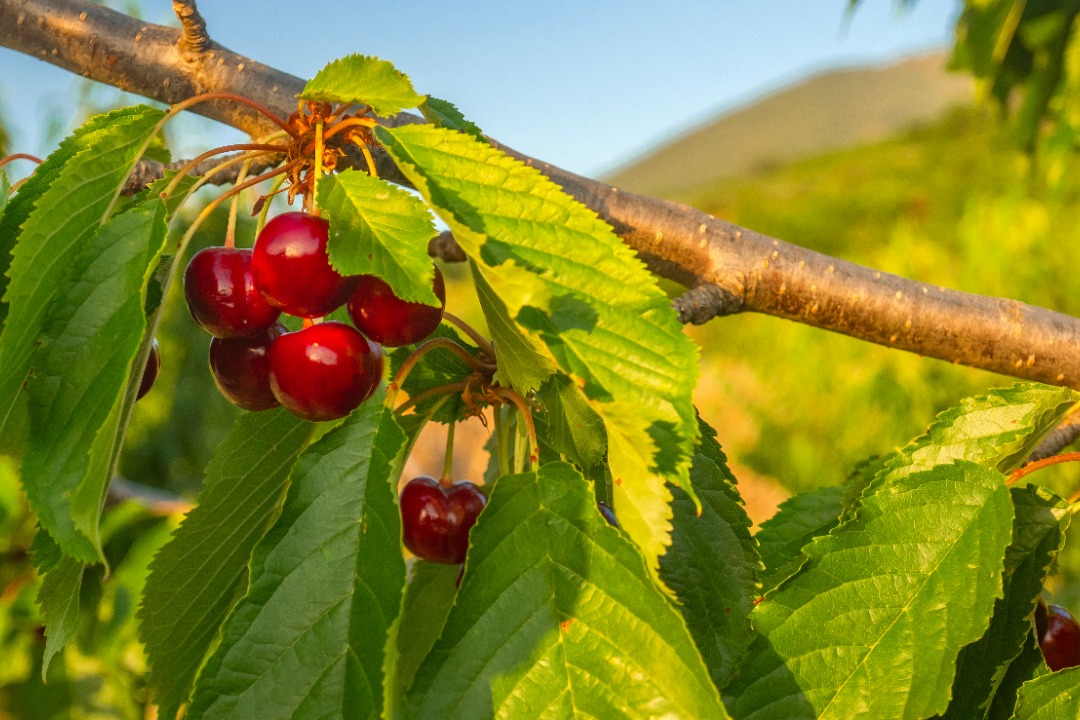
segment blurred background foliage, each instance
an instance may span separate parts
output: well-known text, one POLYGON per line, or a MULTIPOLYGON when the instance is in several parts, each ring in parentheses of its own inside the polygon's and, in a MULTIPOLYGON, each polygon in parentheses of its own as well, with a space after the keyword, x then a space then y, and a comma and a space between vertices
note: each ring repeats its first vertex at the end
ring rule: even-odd
MULTIPOLYGON (((1080 261, 1080 133, 1080 45, 1072 34, 1080 1, 969 1, 961 18, 952 66, 976 76, 979 100, 892 132, 884 139, 749 168, 736 177, 695 178, 672 197, 754 230, 887 272, 974 293, 1013 298, 1080 317, 1080 297, 1071 281, 1080 261)), ((841 482, 862 458, 893 449, 922 432, 936 414, 964 398, 1012 382, 1007 378, 895 351, 773 318, 748 315, 723 318, 689 330, 702 347, 702 378, 696 399, 704 418, 718 430, 755 522, 765 520, 778 502, 791 493, 841 482)), ((0 718, 147 718, 145 663, 132 622, 149 560, 179 519, 176 507, 121 502, 106 513, 111 577, 89 573, 83 585, 83 613, 77 641, 52 661, 46 688, 40 678, 44 641, 34 598, 40 584, 29 551, 35 525, 19 492, 15 467, 0 463, 0 718)), ((195 497, 212 450, 240 413, 214 390, 206 364, 209 337, 190 322, 178 283, 172 288, 158 334, 163 364, 155 389, 136 406, 120 468, 122 478, 189 499, 195 497)), ((1062 603, 1080 611, 1080 543, 1071 543, 1050 592, 1062 603)), ((448 268, 450 308, 479 325, 463 267, 448 268)), ((1066 464, 1031 477, 1067 496, 1080 486, 1080 469, 1066 464)), ((223 241, 226 218, 222 210, 202 226, 188 252, 223 241)), ((464 451, 481 459, 458 474, 481 478, 485 460, 479 446, 464 451)), ((254 221, 241 221, 238 245, 253 242, 254 221)), ((92 91, 81 98, 86 110, 100 107, 92 91)), ((7 139, 0 123, 0 147, 7 139)))

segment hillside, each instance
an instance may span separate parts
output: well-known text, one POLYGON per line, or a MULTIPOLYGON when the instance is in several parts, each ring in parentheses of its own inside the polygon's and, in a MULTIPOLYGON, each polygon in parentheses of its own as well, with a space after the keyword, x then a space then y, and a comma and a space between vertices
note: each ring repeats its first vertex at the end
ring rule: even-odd
POLYGON ((833 70, 812 77, 702 125, 614 173, 606 180, 626 189, 660 197, 681 198, 695 188, 721 178, 747 174, 829 150, 883 139, 908 126, 938 117, 948 108, 970 102, 974 94, 971 78, 946 72, 944 53, 931 53, 881 67, 833 70))

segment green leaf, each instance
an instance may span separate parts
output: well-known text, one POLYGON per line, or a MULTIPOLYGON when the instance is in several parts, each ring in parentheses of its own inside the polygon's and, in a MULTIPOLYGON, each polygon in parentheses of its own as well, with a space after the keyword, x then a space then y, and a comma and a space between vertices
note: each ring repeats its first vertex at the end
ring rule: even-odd
POLYGON ((417 560, 411 565, 409 581, 404 594, 401 611, 395 623, 395 630, 392 636, 392 651, 385 680, 387 708, 384 717, 394 718, 400 716, 400 703, 420 666, 440 635, 454 602, 457 590, 457 581, 461 571, 460 566, 437 564, 417 560))
POLYGON ((382 278, 400 299, 436 306, 440 303, 433 290, 434 266, 427 252, 428 242, 437 232, 426 206, 415 196, 383 180, 355 170, 348 170, 323 178, 318 182, 317 203, 330 221, 329 257, 333 266, 343 275, 369 274, 382 278))
POLYGON ((1052 563, 1062 546, 1071 517, 1068 504, 1052 494, 1033 485, 1022 488, 1011 488, 1015 513, 1012 542, 1006 551, 1004 567, 1003 597, 996 600, 989 628, 979 640, 963 649, 957 663, 957 669, 952 691, 953 698, 944 717, 961 720, 985 717, 993 696, 1012 662, 1020 653, 1025 637, 1031 633, 1033 613, 1052 563))
POLYGON ((400 473, 400 453, 406 439, 379 398, 372 399, 307 450, 298 459, 281 516, 253 552, 249 589, 223 626, 221 642, 201 673, 185 718, 306 718, 325 717, 380 718, 383 703, 381 675, 388 633, 400 607, 405 571, 400 542, 400 516, 392 486, 400 473))
POLYGON ((26 389, 29 405, 29 435, 21 472, 27 496, 41 523, 68 554, 88 564, 103 560, 98 525, 104 498, 126 427, 125 399, 129 412, 142 372, 132 372, 147 325, 143 309, 147 282, 166 240, 165 207, 159 199, 153 198, 110 219, 88 240, 69 270, 69 279, 53 300, 39 336, 26 389))
POLYGON ((1050 673, 1038 644, 1033 630, 1027 636, 1019 655, 1010 664, 992 700, 987 716, 988 720, 1009 720, 1014 717, 1013 713, 1017 700, 1019 691, 1023 684, 1033 679, 1050 673))
POLYGON ((80 593, 84 569, 83 563, 69 556, 62 556, 50 570, 45 573, 37 597, 37 601, 41 609, 42 621, 46 629, 46 643, 42 668, 42 679, 46 676, 51 660, 74 636, 80 603, 80 593))
MULTIPOLYGON (((1077 405, 1080 395, 1071 389, 1032 383, 1018 383, 1011 387, 992 390, 988 394, 963 400, 959 405, 941 413, 925 434, 912 441, 902 449, 880 459, 873 481, 863 490, 864 496, 887 484, 894 479, 959 460, 965 460, 1008 474, 1017 469, 1041 442, 1077 405)), ((872 474, 864 472, 861 476, 865 485, 872 474)))
POLYGON ((408 76, 397 70, 391 62, 374 57, 354 54, 330 62, 309 81, 298 97, 308 101, 369 105, 377 115, 384 116, 396 114, 405 109, 420 106, 426 98, 415 91, 408 76))
POLYGON ((578 467, 588 469, 601 463, 606 446, 603 424, 596 412, 591 408, 582 392, 565 374, 554 374, 537 391, 536 398, 543 407, 543 412, 534 414, 538 435, 544 435, 544 441, 578 467))
POLYGON ((759 633, 737 679, 729 689, 736 717, 810 717, 826 720, 856 717, 919 719, 946 710, 960 648, 981 637, 988 625, 995 598, 1001 596, 1003 558, 1012 533, 1013 507, 1000 473, 961 461, 898 479, 864 500, 857 516, 828 535, 816 538, 806 549, 809 566, 756 608, 753 619, 759 633))
POLYGON ((1015 715, 1016 720, 1059 720, 1080 717, 1080 667, 1074 667, 1037 678, 1025 683, 1020 690, 1015 715))
POLYGON ((58 153, 67 157, 55 178, 35 200, 34 209, 23 223, 8 272, 10 280, 4 296, 9 311, 0 340, 0 435, 26 424, 19 403, 33 353, 53 299, 69 290, 74 280, 69 277, 70 266, 78 259, 82 247, 105 220, 130 171, 164 113, 153 108, 140 106, 113 112, 90 120, 58 153))
POLYGON ((238 588, 246 573, 250 554, 278 510, 290 468, 315 427, 280 409, 242 415, 228 436, 220 443, 208 468, 198 505, 186 516, 170 541, 153 560, 140 609, 140 637, 145 645, 152 673, 151 677, 163 718, 174 717, 180 705, 187 700, 188 690, 225 617, 235 600, 238 588))
POLYGON ((427 120, 435 126, 467 133, 483 140, 482 132, 480 128, 465 117, 453 103, 439 98, 429 96, 419 107, 420 111, 427 120))
POLYGON ((775 514, 761 525, 756 535, 765 569, 762 582, 764 592, 770 591, 798 572, 808 560, 801 550, 813 539, 825 534, 838 525, 846 488, 842 486, 820 488, 793 496, 780 505, 775 514))
POLYGON ((496 483, 488 504, 471 532, 471 545, 461 588, 442 634, 418 672, 406 701, 405 718, 478 719, 488 718, 726 718, 726 714, 681 618, 652 580, 637 550, 599 515, 590 483, 569 464, 551 463, 537 473, 503 477, 496 483))
POLYGON ((701 514, 689 496, 680 490, 674 490, 672 545, 661 559, 660 577, 675 596, 684 619, 717 687, 722 689, 736 672, 739 659, 750 643, 754 635, 749 616, 759 592, 758 575, 761 567, 756 544, 750 533, 751 522, 746 513, 733 476, 725 464, 720 465, 704 455, 695 455, 690 478, 701 501, 701 514))
POLYGON ((540 342, 525 335, 509 316, 506 306, 480 273, 475 263, 471 263, 472 273, 479 303, 483 311, 493 343, 497 350, 498 366, 495 379, 504 385, 519 388, 538 388, 557 371, 551 355, 547 353, 540 342))
MULTIPOLYGON (((474 371, 454 353, 444 348, 436 348, 424 354, 408 374, 401 388, 412 399, 426 392, 464 381, 474 371)), ((456 397, 461 395, 460 389, 432 415, 431 419, 437 422, 446 423, 466 419, 464 404, 456 397)), ((451 328, 444 324, 438 327, 430 337, 451 339, 475 356, 477 349, 451 328)), ((391 377, 395 376, 398 370, 415 349, 415 345, 391 349, 389 353, 391 377)), ((422 414, 435 409, 445 396, 438 395, 415 404, 415 412, 422 414)))
MULTIPOLYGON (((594 213, 575 201, 536 170, 467 134, 421 125, 375 131, 399 167, 450 228, 479 275, 505 310, 505 319, 515 326, 508 333, 535 356, 540 347, 579 385, 606 427, 609 463, 615 483, 614 504, 623 526, 644 552, 653 570, 669 541, 671 510, 667 481, 691 493, 688 474, 697 428, 691 397, 698 373, 698 349, 683 331, 669 300, 640 260, 594 213)), ((523 393, 537 389, 511 376, 516 391, 523 393)))

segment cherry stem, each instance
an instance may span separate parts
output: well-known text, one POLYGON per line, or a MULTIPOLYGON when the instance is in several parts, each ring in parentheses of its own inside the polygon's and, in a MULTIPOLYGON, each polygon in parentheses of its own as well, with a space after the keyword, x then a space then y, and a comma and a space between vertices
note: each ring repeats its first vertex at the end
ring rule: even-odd
POLYGON ((271 153, 257 151, 250 153, 244 153, 232 156, 227 160, 213 167, 199 178, 187 191, 180 203, 185 204, 191 196, 198 190, 208 183, 213 176, 238 163, 247 162, 248 159, 257 159, 271 153))
POLYGON ((284 152, 288 150, 286 146, 261 143, 252 143, 248 144, 236 144, 223 146, 209 150, 191 159, 181 167, 162 193, 162 197, 168 198, 176 187, 189 172, 201 162, 211 157, 228 152, 241 151, 251 151, 284 152))
POLYGON ((448 427, 443 472, 439 480, 440 484, 445 488, 451 487, 453 483, 452 480, 453 456, 455 434, 457 423, 452 421, 448 427))
MULTIPOLYGON (((237 193, 231 198, 229 216, 224 244, 224 248, 231 249, 235 248, 235 230, 237 219, 237 212, 241 193, 237 193)), ((249 171, 254 158, 250 158, 245 161, 240 170, 237 177, 237 182, 242 184, 245 180, 249 171)))
POLYGON ((282 186, 287 177, 284 174, 279 176, 275 179, 266 195, 264 196, 264 201, 259 211, 259 215, 256 228, 256 238, 262 230, 266 223, 271 202, 274 196, 283 191, 282 186))
POLYGON ((469 384, 465 381, 438 386, 429 389, 410 398, 396 408, 395 413, 401 414, 430 398, 445 395, 449 396, 457 392, 464 391, 469 384))
POLYGON ((508 419, 504 417, 502 406, 496 405, 493 410, 496 437, 499 453, 499 463, 501 476, 506 476, 511 474, 510 461, 510 453, 508 432, 509 428, 509 423, 508 419))
POLYGON ((410 371, 425 354, 437 348, 443 348, 451 351, 477 372, 488 374, 492 373, 493 367, 478 360, 474 357, 464 348, 449 338, 432 338, 419 344, 406 360, 402 363, 390 385, 390 391, 387 397, 387 403, 392 404, 410 371))
POLYGON ((1018 480, 1031 473, 1046 467, 1062 463, 1080 461, 1080 452, 1071 452, 1053 456, 1037 461, 1029 463, 1015 471, 1008 477, 1006 484, 1011 486, 1018 480))
POLYGON ((22 153, 16 153, 0 159, 0 169, 11 162, 17 160, 28 160, 33 162, 38 165, 42 164, 43 160, 33 155, 22 153))
POLYGON ((530 410, 524 398, 518 393, 510 388, 500 387, 492 387, 492 392, 498 397, 513 403, 517 408, 525 423, 529 444, 529 456, 530 470, 536 471, 539 459, 539 450, 535 428, 530 410))
MULTIPOLYGON (((326 133, 325 139, 328 139, 349 128, 359 126, 370 128, 374 128, 377 124, 372 118, 352 117, 335 122, 326 133)), ((336 117, 332 115, 326 122, 330 122, 336 117)))
POLYGON ((196 95, 169 107, 168 115, 172 116, 202 102, 214 100, 230 100, 249 107, 255 110, 273 122, 288 134, 295 139, 300 139, 299 134, 283 119, 277 115, 266 106, 251 99, 234 93, 224 92, 212 92, 196 95))
POLYGON ((480 348, 486 354, 493 359, 495 358, 495 352, 494 347, 491 342, 486 339, 474 328, 462 319, 450 313, 444 311, 443 315, 443 319, 456 326, 472 339, 480 348))

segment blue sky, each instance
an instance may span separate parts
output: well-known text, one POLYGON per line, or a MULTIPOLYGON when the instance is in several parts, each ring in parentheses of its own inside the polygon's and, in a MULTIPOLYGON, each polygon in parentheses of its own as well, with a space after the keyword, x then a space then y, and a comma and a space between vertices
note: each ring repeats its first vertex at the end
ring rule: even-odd
MULTIPOLYGON (((294 0, 203 0, 199 5, 213 38, 227 47, 302 77, 309 77, 331 58, 359 51, 389 59, 411 76, 418 90, 451 100, 490 135, 528 154, 584 174, 598 176, 671 137, 762 94, 829 67, 881 63, 949 43, 959 4, 956 0, 920 0, 912 10, 900 11, 894 0, 868 0, 848 19, 847 0, 690 0, 665 3, 636 0, 590 0, 421 2, 413 0, 378 3, 338 0, 305 3, 294 0)), ((48 153, 51 143, 41 118, 57 114, 66 120, 78 81, 64 70, 0 49, 0 101, 12 127, 17 150, 48 153)), ((187 126, 207 133, 179 153, 230 140, 234 135, 201 121, 187 126)), ((172 4, 163 0, 141 0, 146 20, 169 22, 172 4)))

